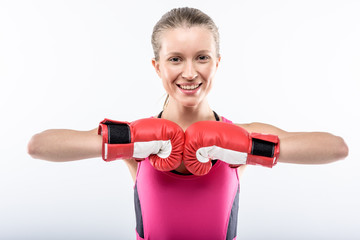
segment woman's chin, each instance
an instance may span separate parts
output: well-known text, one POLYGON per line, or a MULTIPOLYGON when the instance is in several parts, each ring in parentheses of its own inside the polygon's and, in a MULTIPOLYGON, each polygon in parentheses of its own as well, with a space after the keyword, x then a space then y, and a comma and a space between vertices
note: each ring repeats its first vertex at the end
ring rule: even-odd
POLYGON ((196 95, 198 96, 172 96, 176 103, 184 107, 189 108, 195 108, 199 106, 202 102, 204 100, 204 96, 200 96, 196 95))
POLYGON ((189 108, 193 108, 198 106, 200 102, 199 101, 195 101, 194 100, 190 101, 182 101, 181 103, 184 107, 189 108))

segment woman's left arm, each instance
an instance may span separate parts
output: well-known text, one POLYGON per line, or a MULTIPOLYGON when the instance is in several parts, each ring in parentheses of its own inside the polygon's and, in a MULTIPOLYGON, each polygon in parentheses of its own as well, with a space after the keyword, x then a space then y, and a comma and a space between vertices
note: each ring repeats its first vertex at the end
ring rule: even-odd
POLYGON ((271 125, 260 123, 252 123, 250 124, 236 124, 239 126, 244 128, 249 132, 253 132, 277 135, 280 140, 280 154, 278 160, 280 162, 302 164, 321 164, 330 163, 347 157, 348 153, 348 148, 346 143, 341 137, 325 132, 287 132, 271 125))

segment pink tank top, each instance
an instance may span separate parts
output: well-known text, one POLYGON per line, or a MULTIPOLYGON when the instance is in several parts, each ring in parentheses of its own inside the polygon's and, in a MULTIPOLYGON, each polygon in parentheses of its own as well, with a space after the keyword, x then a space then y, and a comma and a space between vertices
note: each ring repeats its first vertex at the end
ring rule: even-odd
MULTIPOLYGON (((136 215, 136 230, 137 240, 170 240, 191 240, 193 239, 200 240, 204 239, 209 240, 232 240, 236 238, 239 197, 239 180, 236 168, 230 168, 229 165, 221 161, 216 161, 208 174, 203 176, 187 175, 182 175, 171 172, 162 172, 155 169, 150 163, 148 159, 139 163, 137 172, 136 181, 134 188, 134 199, 136 215)), ((223 117, 224 122, 231 122, 223 117)))

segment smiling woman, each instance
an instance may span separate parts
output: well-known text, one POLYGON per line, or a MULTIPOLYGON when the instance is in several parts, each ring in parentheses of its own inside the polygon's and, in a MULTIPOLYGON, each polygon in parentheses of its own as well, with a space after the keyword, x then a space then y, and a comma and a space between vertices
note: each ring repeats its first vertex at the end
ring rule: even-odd
MULTIPOLYGON (((182 68, 183 67, 190 67, 189 71, 187 76, 183 74, 186 78, 192 80, 194 76, 191 71, 194 71, 193 67, 188 62, 187 66, 183 66, 183 64, 189 61, 189 56, 183 56, 184 52, 189 54, 189 51, 186 52, 181 50, 191 48, 196 48, 190 54, 194 54, 194 56, 190 56, 190 63, 197 60, 198 63, 211 61, 212 62, 220 61, 220 48, 218 28, 212 19, 207 15, 197 9, 191 8, 177 8, 164 14, 154 27, 152 37, 152 43, 154 54, 153 64, 159 74, 158 66, 161 53, 163 62, 167 60, 178 64, 182 63, 182 68), (201 35, 193 34, 190 32, 197 31, 202 33, 201 35), (198 44, 197 48, 194 47, 198 44)), ((183 83, 183 89, 187 88, 190 83, 183 83)), ((169 98, 169 92, 168 95, 163 106, 167 105, 169 98)), ((217 62, 216 69, 219 63, 217 62)), ((184 91, 185 95, 188 92, 184 91)), ((180 84, 177 85, 181 88, 180 84)))
POLYGON ((298 164, 320 164, 332 162, 346 157, 348 153, 347 145, 342 138, 325 132, 288 132, 265 123, 234 124, 229 120, 213 111, 207 100, 221 59, 219 51, 219 34, 216 26, 209 16, 197 9, 191 8, 176 8, 165 14, 155 26, 152 37, 154 56, 152 64, 168 95, 168 100, 162 112, 150 118, 129 122, 106 119, 100 123, 99 127, 89 131, 59 130, 50 130, 34 135, 28 146, 28 151, 33 157, 52 161, 68 161, 96 157, 101 157, 106 161, 122 159, 126 162, 135 183, 134 190, 134 200, 136 215, 136 234, 138 239, 236 239, 240 188, 239 179, 246 165, 258 165, 273 168, 279 161, 298 164))
POLYGON ((212 33, 206 28, 199 26, 193 26, 191 27, 183 26, 164 32, 161 36, 161 47, 158 60, 153 59, 153 64, 157 73, 162 80, 165 89, 169 95, 169 108, 173 108, 177 111, 178 107, 182 106, 202 108, 200 104, 208 104, 204 100, 210 91, 213 84, 215 74, 219 64, 220 58, 217 53, 215 40, 212 33))

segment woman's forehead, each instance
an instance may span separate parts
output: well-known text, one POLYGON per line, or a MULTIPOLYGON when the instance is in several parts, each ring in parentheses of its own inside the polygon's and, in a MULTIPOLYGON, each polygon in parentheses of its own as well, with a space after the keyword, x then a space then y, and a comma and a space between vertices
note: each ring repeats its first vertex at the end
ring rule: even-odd
POLYGON ((197 27, 183 28, 176 28, 167 30, 162 34, 161 39, 161 51, 163 54, 167 54, 171 52, 189 52, 208 51, 210 52, 215 51, 216 47, 215 41, 211 31, 204 27, 200 27, 196 26, 197 27))

